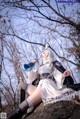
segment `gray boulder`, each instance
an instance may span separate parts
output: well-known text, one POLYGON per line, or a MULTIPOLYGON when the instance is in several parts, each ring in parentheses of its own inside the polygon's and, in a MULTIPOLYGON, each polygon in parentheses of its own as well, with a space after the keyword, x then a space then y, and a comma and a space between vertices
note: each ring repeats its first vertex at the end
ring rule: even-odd
POLYGON ((27 119, 80 119, 80 105, 78 104, 73 103, 68 101, 62 101, 64 102, 59 102, 54 104, 50 104, 45 107, 44 107, 43 103, 42 103, 36 107, 36 108, 31 114, 24 118, 27 119))

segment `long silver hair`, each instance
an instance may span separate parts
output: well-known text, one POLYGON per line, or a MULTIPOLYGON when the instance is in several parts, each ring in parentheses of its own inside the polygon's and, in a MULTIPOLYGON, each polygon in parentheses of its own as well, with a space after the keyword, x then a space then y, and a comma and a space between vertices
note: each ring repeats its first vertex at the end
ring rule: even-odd
POLYGON ((42 59, 43 64, 48 63, 46 62, 50 63, 55 60, 54 54, 52 50, 50 49, 48 44, 46 44, 45 48, 42 52, 42 55, 46 54, 44 55, 46 55, 46 59, 42 59))

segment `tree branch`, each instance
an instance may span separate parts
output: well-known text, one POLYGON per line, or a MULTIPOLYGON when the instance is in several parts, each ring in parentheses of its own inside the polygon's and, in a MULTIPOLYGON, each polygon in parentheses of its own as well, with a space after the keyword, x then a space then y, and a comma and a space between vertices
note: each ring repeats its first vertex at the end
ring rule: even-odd
MULTIPOLYGON (((26 40, 20 37, 15 34, 3 34, 5 35, 9 35, 14 36, 19 39, 23 41, 31 44, 38 45, 45 47, 45 44, 39 43, 34 42, 26 40)), ((66 59, 66 58, 61 56, 50 46, 49 45, 50 49, 52 49, 53 52, 54 50, 54 52, 58 57, 67 61, 77 66, 78 66, 80 65, 70 60, 66 59)))

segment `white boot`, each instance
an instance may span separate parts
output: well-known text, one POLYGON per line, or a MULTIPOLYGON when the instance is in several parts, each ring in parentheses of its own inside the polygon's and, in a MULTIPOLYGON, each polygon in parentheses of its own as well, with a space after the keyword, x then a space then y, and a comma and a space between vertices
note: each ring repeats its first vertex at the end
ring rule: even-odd
POLYGON ((31 113, 34 109, 34 107, 31 107, 27 109, 27 114, 31 113))

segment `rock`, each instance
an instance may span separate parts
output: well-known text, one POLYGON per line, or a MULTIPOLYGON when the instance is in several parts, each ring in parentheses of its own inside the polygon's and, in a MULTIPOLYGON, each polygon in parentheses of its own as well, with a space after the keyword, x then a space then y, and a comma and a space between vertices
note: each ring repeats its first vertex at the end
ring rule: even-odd
POLYGON ((37 107, 32 113, 25 118, 26 119, 80 119, 80 105, 74 104, 68 101, 62 101, 64 102, 59 102, 54 104, 50 104, 45 107, 44 106, 42 102, 38 107, 37 105, 37 107))

